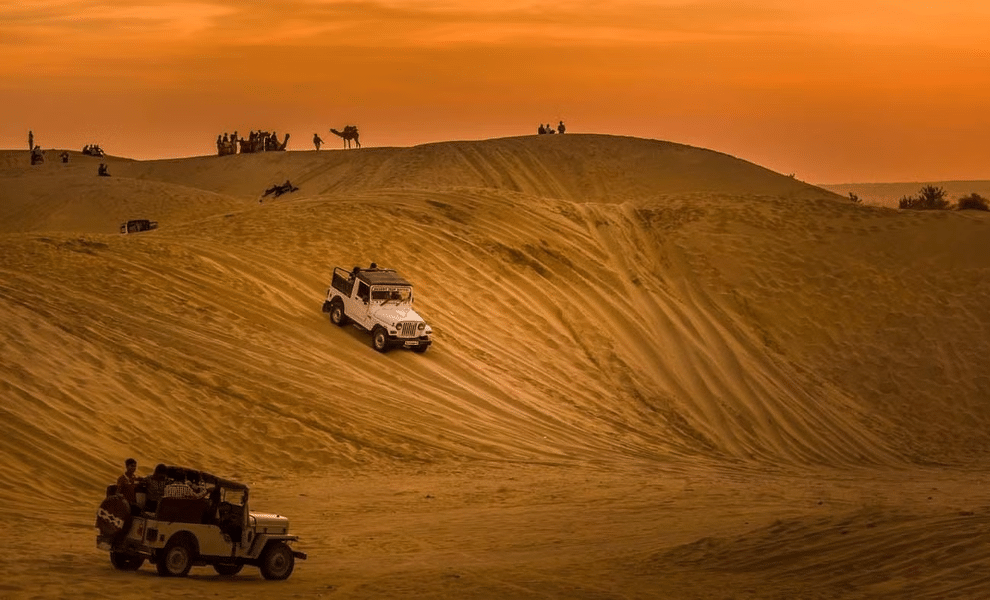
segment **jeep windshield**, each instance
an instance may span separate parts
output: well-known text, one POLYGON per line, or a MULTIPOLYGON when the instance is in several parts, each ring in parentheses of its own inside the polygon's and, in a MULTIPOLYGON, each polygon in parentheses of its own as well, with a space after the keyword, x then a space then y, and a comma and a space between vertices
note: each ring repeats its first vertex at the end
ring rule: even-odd
POLYGON ((371 290, 371 297, 372 301, 380 301, 384 304, 392 303, 399 304, 407 303, 411 302, 412 296, 412 288, 405 286, 373 286, 371 290))

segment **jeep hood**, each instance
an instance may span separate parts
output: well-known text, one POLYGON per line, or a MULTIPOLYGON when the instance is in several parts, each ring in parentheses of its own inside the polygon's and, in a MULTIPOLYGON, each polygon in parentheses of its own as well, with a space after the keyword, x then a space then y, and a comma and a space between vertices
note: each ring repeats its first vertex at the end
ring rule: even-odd
POLYGON ((383 304, 373 313, 376 317, 385 322, 393 324, 405 321, 423 321, 422 317, 408 305, 391 305, 383 304))
POLYGON ((259 528, 278 529, 288 530, 289 522, 288 518, 277 514, 265 513, 260 513, 250 512, 250 518, 254 525, 259 528))

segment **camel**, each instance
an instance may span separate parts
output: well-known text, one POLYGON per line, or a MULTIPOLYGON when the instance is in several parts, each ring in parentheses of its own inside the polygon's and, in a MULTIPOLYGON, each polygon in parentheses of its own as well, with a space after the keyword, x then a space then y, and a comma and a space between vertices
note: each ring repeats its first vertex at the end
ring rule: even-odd
POLYGON ((287 132, 284 137, 284 141, 280 144, 276 138, 273 133, 272 141, 272 145, 271 150, 280 151, 285 151, 289 140, 290 135, 287 132))
POLYGON ((342 138, 345 143, 345 148, 350 148, 350 142, 352 139, 358 148, 360 147, 358 128, 352 125, 344 126, 343 132, 332 128, 331 127, 330 132, 342 138))

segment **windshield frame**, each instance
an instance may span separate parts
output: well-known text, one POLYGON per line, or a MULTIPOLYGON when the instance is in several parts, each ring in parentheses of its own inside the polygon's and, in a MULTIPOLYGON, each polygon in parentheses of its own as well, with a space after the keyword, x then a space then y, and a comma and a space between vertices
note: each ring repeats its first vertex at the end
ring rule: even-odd
POLYGON ((370 296, 371 302, 384 304, 395 303, 396 305, 411 304, 413 299, 413 290, 412 286, 406 285, 394 285, 396 284, 384 285, 380 284, 371 286, 370 296))

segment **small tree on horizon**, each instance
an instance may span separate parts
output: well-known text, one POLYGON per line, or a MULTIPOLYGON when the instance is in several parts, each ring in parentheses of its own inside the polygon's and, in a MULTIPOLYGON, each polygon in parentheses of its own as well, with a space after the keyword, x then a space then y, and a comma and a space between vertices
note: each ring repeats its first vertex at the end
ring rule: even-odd
POLYGON ((931 210, 942 210, 950 207, 950 202, 945 199, 946 193, 943 188, 932 185, 927 185, 921 188, 918 196, 906 196, 901 199, 899 203, 899 208, 904 209, 931 210))

